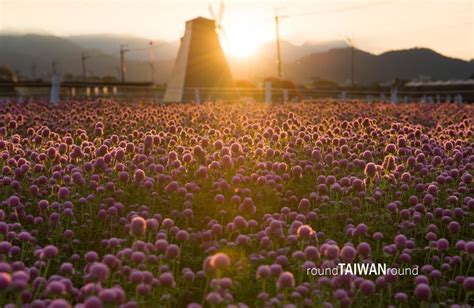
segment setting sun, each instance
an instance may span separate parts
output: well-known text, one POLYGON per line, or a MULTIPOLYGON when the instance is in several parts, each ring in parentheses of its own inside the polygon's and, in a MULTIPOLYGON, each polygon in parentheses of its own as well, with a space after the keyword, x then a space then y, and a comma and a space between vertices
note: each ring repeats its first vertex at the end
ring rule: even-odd
POLYGON ((225 52, 232 56, 241 57, 248 57, 255 53, 256 50, 259 43, 255 38, 250 38, 243 35, 239 35, 238 37, 233 37, 228 43, 224 41, 223 44, 225 52))
POLYGON ((251 24, 244 24, 237 22, 230 22, 228 24, 224 23, 224 33, 221 33, 220 37, 222 46, 226 54, 235 57, 243 58, 252 56, 263 43, 272 39, 273 33, 262 27, 257 27, 251 24))

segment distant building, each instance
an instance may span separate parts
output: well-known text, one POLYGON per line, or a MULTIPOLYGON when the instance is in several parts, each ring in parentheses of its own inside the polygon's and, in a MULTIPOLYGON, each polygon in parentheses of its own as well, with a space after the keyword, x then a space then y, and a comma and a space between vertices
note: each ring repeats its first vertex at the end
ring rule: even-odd
POLYGON ((15 89, 12 83, 17 82, 17 78, 15 74, 12 69, 8 66, 4 65, 0 65, 0 97, 3 96, 8 96, 6 97, 15 96, 16 94, 15 89))
POLYGON ((455 87, 459 88, 468 87, 474 87, 474 79, 468 79, 466 80, 458 80, 436 81, 411 81, 405 84, 406 87, 415 88, 423 87, 426 88, 444 88, 455 87))
POLYGON ((17 80, 16 74, 13 71, 9 66, 4 65, 0 65, 0 82, 16 82, 17 80))
POLYGON ((195 100, 196 95, 204 99, 211 98, 219 98, 227 96, 233 92, 234 84, 228 64, 222 50, 216 31, 216 26, 214 20, 199 17, 186 22, 186 26, 185 33, 181 40, 181 43, 170 81, 168 82, 166 91, 164 97, 164 102, 181 102, 195 100), (222 91, 222 89, 230 89, 230 91, 222 91))
POLYGON ((406 92, 416 92, 420 94, 432 96, 438 95, 442 96, 441 101, 446 101, 446 97, 450 101, 454 100, 455 97, 460 96, 464 102, 474 102, 474 79, 469 79, 465 80, 458 80, 436 81, 412 81, 404 84, 403 91, 406 92))

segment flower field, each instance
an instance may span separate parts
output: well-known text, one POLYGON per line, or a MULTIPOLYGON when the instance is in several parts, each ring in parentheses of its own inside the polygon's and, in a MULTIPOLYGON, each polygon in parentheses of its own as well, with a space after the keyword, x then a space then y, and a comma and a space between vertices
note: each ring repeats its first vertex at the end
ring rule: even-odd
POLYGON ((427 306, 431 303, 456 307, 474 305, 474 106, 453 104, 370 104, 358 102, 318 101, 292 104, 226 103, 159 105, 146 103, 128 104, 105 100, 64 103, 55 107, 37 103, 0 105, 0 307, 296 307, 427 306), (382 275, 311 275, 309 269, 334 268, 341 264, 377 263, 400 269, 418 267, 417 275, 386 274, 382 275))

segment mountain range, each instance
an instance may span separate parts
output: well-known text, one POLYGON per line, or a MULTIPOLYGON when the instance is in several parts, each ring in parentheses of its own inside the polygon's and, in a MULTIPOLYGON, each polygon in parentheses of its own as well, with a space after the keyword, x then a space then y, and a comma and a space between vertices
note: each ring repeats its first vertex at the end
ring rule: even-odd
MULTIPOLYGON (((14 34, 0 34, 0 65, 9 65, 20 75, 30 78, 34 72, 37 78, 48 78, 52 68, 52 61, 56 63, 57 70, 64 74, 80 76, 82 72, 81 55, 87 55, 86 68, 88 76, 108 76, 119 77, 120 57, 120 45, 125 44, 130 51, 125 53, 127 72, 127 81, 150 81, 151 77, 150 59, 153 59, 155 69, 154 78, 156 82, 165 83, 171 74, 180 42, 153 41, 154 48, 150 50, 149 39, 130 36, 112 35, 80 35, 64 37, 33 34, 20 35, 14 34)), ((395 78, 408 79, 466 79, 474 73, 474 60, 468 61, 447 57, 427 48, 414 48, 403 50, 395 50, 376 55, 360 50, 355 50, 354 61, 356 82, 362 84, 391 81, 395 78)), ((331 80, 340 83, 347 83, 351 75, 351 49, 342 41, 307 43, 296 45, 282 40, 281 49, 284 77, 300 84, 305 84, 316 78, 331 80)), ((275 42, 269 42, 262 45, 251 59, 227 58, 235 79, 246 79, 256 82, 266 77, 276 75, 275 54, 275 42)))

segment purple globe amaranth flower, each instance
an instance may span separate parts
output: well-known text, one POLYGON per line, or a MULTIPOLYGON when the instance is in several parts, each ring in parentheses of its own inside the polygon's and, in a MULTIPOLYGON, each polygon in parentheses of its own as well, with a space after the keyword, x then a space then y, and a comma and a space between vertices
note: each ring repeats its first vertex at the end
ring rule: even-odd
POLYGON ((13 207, 15 207, 21 204, 19 203, 21 202, 19 197, 17 196, 11 196, 8 201, 9 205, 13 207))
POLYGON ((84 258, 87 263, 91 263, 95 262, 99 260, 99 256, 98 256, 97 252, 93 251, 88 251, 84 256, 84 258))
POLYGON ((464 249, 466 253, 470 255, 470 256, 474 256, 474 241, 470 241, 466 243, 465 244, 464 249))
POLYGON ((168 272, 161 274, 159 277, 159 282, 161 286, 169 288, 174 288, 176 285, 173 274, 169 272, 168 272))
POLYGON ((137 293, 142 296, 146 296, 150 294, 152 290, 150 285, 149 284, 141 283, 136 288, 137 293))
POLYGON ((408 300, 408 296, 407 294, 402 292, 397 292, 399 293, 396 293, 394 297, 397 302, 403 303, 407 301, 408 300))
POLYGON ((290 272, 284 272, 280 274, 277 281, 277 288, 279 289, 292 288, 295 286, 295 282, 293 274, 290 272))
POLYGON ((360 292, 363 294, 367 296, 370 296, 374 294, 376 289, 375 283, 370 280, 364 280, 359 286, 360 292))
POLYGON ((470 185, 472 182, 473 178, 471 174, 469 173, 464 173, 462 177, 462 180, 465 184, 470 185))
POLYGON ((69 188, 65 187, 60 187, 58 191, 58 197, 62 199, 63 199, 69 196, 70 190, 69 192, 69 188))
POLYGON ((7 241, 3 241, 1 242, 0 243, 0 254, 2 254, 7 255, 10 251, 12 247, 11 243, 7 241))
POLYGON ((270 266, 266 265, 262 265, 260 266, 259 266, 256 272, 256 278, 259 279, 266 279, 270 277, 271 275, 271 271, 270 266))
POLYGON ((464 279, 463 284, 463 288, 467 291, 465 292, 470 292, 474 291, 474 277, 468 277, 464 279))
POLYGON ((383 233, 379 232, 375 232, 373 235, 373 239, 377 241, 378 241, 382 240, 384 236, 383 237, 383 233))
POLYGON ((48 307, 55 308, 71 308, 71 304, 67 301, 63 299, 54 299, 48 306, 48 307))
POLYGON ((209 263, 212 269, 216 270, 223 271, 227 270, 230 266, 231 265, 231 261, 228 255, 224 253, 217 253, 210 257, 210 263, 209 263))
POLYGON ((423 204, 426 206, 428 206, 432 204, 434 200, 434 197, 430 194, 429 193, 427 194, 423 197, 423 204))
POLYGON ((58 248, 56 246, 52 245, 48 245, 43 248, 43 253, 44 257, 49 258, 54 258, 58 256, 59 252, 58 248))
POLYGON ((304 250, 305 255, 308 260, 314 260, 319 259, 320 255, 318 248, 314 246, 306 246, 304 250))
POLYGON ((313 237, 315 233, 315 231, 308 225, 303 225, 299 227, 298 226, 297 233, 298 237, 305 239, 309 239, 313 237))
POLYGON ((166 249, 165 254, 168 259, 173 259, 178 257, 180 253, 180 249, 177 245, 173 244, 169 245, 168 245, 166 249))
POLYGON ((408 172, 404 172, 401 176, 401 178, 402 182, 407 183, 409 183, 411 179, 411 174, 408 172))
POLYGON ((424 283, 419 283, 415 288, 414 293, 417 298, 421 300, 426 301, 430 300, 432 293, 431 289, 428 284, 424 283))
POLYGON ((0 290, 4 290, 9 287, 10 284, 12 279, 10 274, 6 272, 0 272, 0 290))
POLYGON ((91 277, 95 280, 103 282, 103 281, 107 280, 107 279, 109 275, 109 268, 106 264, 98 262, 94 262, 90 267, 89 269, 89 273, 91 277))
POLYGON ((62 282, 58 281, 50 281, 46 287, 46 291, 48 294, 52 294, 63 295, 66 293, 66 287, 62 282))
POLYGON ((303 172, 303 168, 302 170, 301 166, 294 166, 291 171, 293 176, 296 177, 301 177, 303 172))
POLYGON ((305 198, 302 198, 298 206, 298 210, 303 213, 307 213, 310 209, 310 205, 311 205, 309 200, 305 198))
POLYGON ((349 263, 355 260, 356 256, 356 250, 353 246, 349 245, 345 245, 341 250, 341 257, 343 258, 344 262, 349 263))
POLYGON ((362 223, 360 224, 358 224, 354 230, 353 233, 354 236, 359 236, 366 235, 368 231, 368 228, 366 224, 362 223))
POLYGON ((102 301, 106 303, 112 304, 116 304, 118 301, 118 295, 115 289, 113 288, 109 288, 111 289, 103 289, 99 292, 98 296, 100 299, 102 301))
POLYGON ((145 177, 145 173, 144 171, 140 169, 136 169, 134 173, 134 179, 136 182, 140 182, 144 181, 145 177))
POLYGON ((206 301, 210 304, 214 306, 217 305, 221 304, 223 300, 222 296, 217 292, 211 292, 206 295, 206 301))
POLYGON ((139 216, 134 216, 136 217, 132 218, 130 225, 130 234, 135 237, 140 237, 144 235, 146 231, 147 224, 144 218, 143 218, 139 216))
POLYGON ((167 243, 169 242, 164 239, 160 239, 156 241, 154 245, 156 249, 159 253, 164 253, 166 250, 169 244, 167 243))
POLYGON ((361 242, 357 247, 357 253, 362 256, 365 257, 367 257, 371 255, 371 251, 372 251, 370 244, 369 244, 365 242, 361 242))
POLYGON ((272 275, 273 276, 279 276, 283 271, 282 266, 279 264, 272 264, 271 266, 270 264, 270 268, 272 275))
POLYGON ((449 232, 454 234, 455 233, 459 233, 461 228, 460 224, 456 221, 451 221, 448 226, 448 228, 449 232))
POLYGON ((377 170, 377 166, 374 163, 370 162, 371 163, 367 163, 364 170, 364 174, 369 178, 374 178, 376 175, 377 170))
POLYGON ((186 241, 190 238, 188 237, 190 237, 188 232, 184 230, 179 230, 176 234, 176 236, 175 236, 177 240, 181 242, 186 241))
POLYGON ((216 203, 220 204, 224 203, 225 199, 224 195, 220 194, 217 194, 214 199, 216 203))
POLYGON ((437 241, 437 248, 442 251, 448 250, 449 248, 449 244, 448 240, 444 239, 446 238, 442 238, 437 241))
POLYGON ((100 298, 99 298, 95 296, 89 296, 84 302, 84 308, 100 308, 104 306, 100 298))
POLYGON ((61 264, 60 268, 60 272, 64 274, 72 274, 74 270, 74 266, 70 263, 66 263, 68 262, 61 264))
POLYGON ((407 239, 405 235, 401 234, 395 236, 394 242, 396 246, 399 249, 404 249, 407 243, 407 239))

